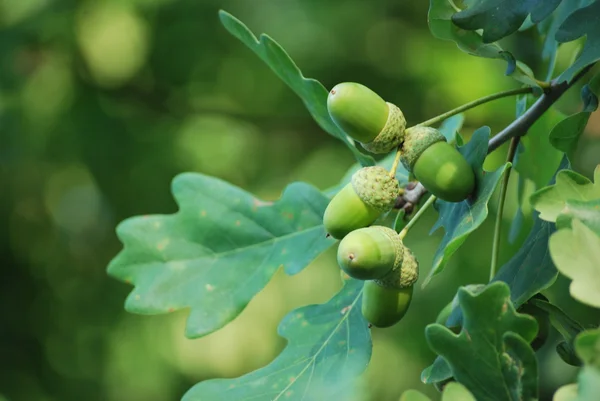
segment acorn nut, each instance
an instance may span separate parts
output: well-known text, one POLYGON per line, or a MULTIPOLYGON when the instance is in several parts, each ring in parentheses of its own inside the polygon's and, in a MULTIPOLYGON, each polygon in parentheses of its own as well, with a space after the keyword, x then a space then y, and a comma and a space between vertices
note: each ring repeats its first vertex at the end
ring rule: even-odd
POLYGON ((450 145, 439 131, 433 128, 417 126, 406 130, 402 150, 401 162, 407 170, 412 172, 415 177, 427 190, 440 199, 450 202, 459 202, 464 200, 472 194, 475 188, 475 175, 472 168, 454 146, 450 145))
POLYGON ((345 82, 337 85, 330 91, 327 102, 328 111, 335 124, 348 135, 362 144, 365 149, 373 153, 380 154, 388 153, 398 147, 404 139, 404 132, 406 125, 405 117, 399 108, 393 104, 385 101, 378 95, 366 86, 352 82, 345 82))
POLYGON ((374 281, 366 281, 363 288, 363 294, 361 311, 365 319, 374 326, 381 328, 389 327, 400 321, 407 311, 411 303, 413 291, 413 286, 398 289, 394 288, 387 288, 380 285, 374 281))
POLYGON ((332 198, 324 213, 323 220, 326 231, 334 238, 341 239, 351 231, 368 226, 374 222, 381 215, 390 211, 400 193, 400 187, 398 181, 389 175, 388 171, 380 166, 364 167, 353 174, 349 183, 332 198))
POLYGON ((382 226, 372 226, 370 227, 358 229, 353 231, 343 238, 339 245, 337 255, 337 260, 340 267, 347 275, 356 279, 365 280, 370 280, 380 278, 391 272, 394 268, 399 269, 403 261, 404 247, 398 235, 393 229, 382 226))

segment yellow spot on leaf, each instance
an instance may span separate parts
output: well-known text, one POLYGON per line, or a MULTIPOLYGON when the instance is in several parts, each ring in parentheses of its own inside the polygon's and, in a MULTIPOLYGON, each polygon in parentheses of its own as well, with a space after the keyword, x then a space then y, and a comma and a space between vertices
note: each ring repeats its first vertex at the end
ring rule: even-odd
POLYGON ((214 286, 210 284, 206 284, 205 287, 206 290, 208 291, 212 291, 216 288, 214 286))
POLYGON ((241 221, 240 220, 236 220, 235 224, 236 226, 240 226, 241 225, 241 221))
POLYGON ((287 249, 283 248, 285 249, 282 249, 281 254, 283 255, 287 254, 287 249))
POLYGON ((200 214, 202 218, 203 217, 206 217, 207 214, 205 210, 202 210, 200 214))
POLYGON ((161 251, 165 249, 168 245, 170 243, 170 239, 168 238, 166 238, 162 240, 156 245, 157 250, 161 251))
POLYGON ((140 300, 140 298, 141 298, 139 294, 137 295, 135 295, 135 300, 140 300))

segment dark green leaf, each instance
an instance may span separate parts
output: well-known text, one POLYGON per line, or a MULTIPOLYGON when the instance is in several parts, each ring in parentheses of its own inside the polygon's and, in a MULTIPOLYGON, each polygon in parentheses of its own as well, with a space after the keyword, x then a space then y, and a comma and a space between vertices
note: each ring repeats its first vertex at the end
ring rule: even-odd
POLYGON ((569 1, 562 1, 550 18, 548 18, 538 25, 538 30, 542 35, 544 39, 543 45, 542 58, 547 61, 550 68, 546 80, 550 80, 552 77, 553 68, 555 64, 557 50, 559 45, 555 37, 556 34, 562 24, 569 15, 574 11, 580 8, 585 7, 590 4, 593 0, 573 0, 569 1))
POLYGON ((516 60, 512 54, 506 51, 496 43, 491 44, 483 42, 481 35, 473 31, 468 31, 460 28, 452 22, 452 17, 456 11, 448 0, 430 0, 430 6, 428 16, 429 27, 432 34, 436 38, 455 42, 460 50, 469 54, 480 57, 495 59, 505 60, 507 63, 506 75, 510 75, 518 81, 531 86, 538 86, 530 69, 524 64, 516 60))
MULTIPOLYGON (((535 294, 549 287, 556 279, 558 273, 549 254, 548 247, 549 236, 555 231, 554 224, 535 218, 534 226, 524 244, 508 263, 503 266, 495 277, 492 282, 507 282, 511 290, 510 294, 514 307, 518 307, 535 294)), ((431 365, 422 372, 421 380, 426 383, 435 383, 446 379, 452 376, 450 368, 444 360, 438 357, 431 365)), ((463 323, 463 315, 459 306, 455 304, 453 310, 445 324, 446 327, 461 327, 463 323)), ((480 285, 471 288, 472 292, 480 291, 486 286, 480 285)))
POLYGON ((572 219, 577 219, 594 231, 598 235, 600 235, 600 199, 589 201, 567 200, 564 208, 561 214, 556 219, 557 228, 571 228, 572 219))
POLYGON ((364 153, 354 140, 337 127, 330 117, 327 108, 327 102, 328 92, 322 84, 315 79, 305 78, 299 69, 280 45, 267 35, 262 34, 259 41, 253 34, 241 21, 224 11, 219 11, 220 21, 230 33, 241 41, 253 51, 290 87, 301 99, 314 119, 326 132, 339 139, 347 145, 361 164, 365 166, 374 164, 373 158, 364 153))
POLYGON ((557 351, 561 357, 565 362, 576 366, 580 366, 580 361, 575 353, 574 346, 575 337, 584 329, 582 325, 570 317, 557 306, 544 300, 534 298, 528 301, 529 307, 534 307, 548 313, 551 323, 563 337, 564 341, 559 344, 560 348, 557 347, 557 351))
POLYGON ((190 308, 185 334, 191 338, 200 337, 221 328, 236 317, 250 301, 268 282, 277 269, 282 268, 289 274, 296 274, 335 242, 325 238, 325 231, 322 225, 322 216, 328 201, 318 190, 306 184, 294 183, 287 187, 277 202, 265 202, 238 188, 218 179, 195 173, 183 173, 173 180, 172 191, 179 208, 175 214, 132 217, 122 222, 116 230, 125 248, 112 260, 108 268, 108 274, 136 286, 126 300, 126 309, 132 313, 155 314, 190 308))
POLYGON ((451 367, 454 378, 461 383, 480 401, 491 400, 533 400, 537 398, 537 364, 534 352, 529 345, 537 334, 537 322, 530 316, 516 313, 511 301, 509 287, 503 282, 489 284, 479 295, 460 287, 458 294, 459 302, 464 315, 463 326, 460 334, 456 335, 444 326, 437 324, 429 324, 426 329, 426 338, 432 350, 444 358, 451 367))
POLYGON ((443 121, 438 130, 442 133, 449 143, 452 143, 456 141, 456 137, 463 125, 464 121, 464 114, 458 114, 447 119, 443 121))
POLYGON ((207 380, 196 385, 184 396, 183 401, 223 401, 319 400, 351 400, 355 389, 354 384, 358 375, 366 368, 371 356, 371 340, 368 324, 362 316, 359 302, 362 292, 363 281, 350 279, 345 281, 343 289, 327 303, 302 307, 288 314, 279 325, 278 333, 289 341, 286 347, 276 359, 265 367, 237 378, 207 380))
POLYGON ((562 213, 566 206, 566 201, 580 201, 585 202, 600 199, 600 166, 598 166, 594 173, 594 184, 587 178, 571 170, 562 170, 557 175, 556 184, 542 188, 531 195, 530 202, 535 209, 540 212, 540 218, 552 222, 556 222, 557 217, 562 213))
POLYGON ((530 13, 533 24, 543 20, 549 16, 562 0, 471 0, 467 9, 457 13, 452 17, 452 21, 461 28, 470 31, 474 31, 479 29, 483 30, 482 38, 484 43, 490 43, 495 42, 517 31, 530 13))
POLYGON ((572 280, 570 287, 570 294, 574 299, 600 309, 600 237, 579 220, 573 219, 571 229, 562 229, 553 234, 549 242, 550 254, 558 270, 564 275, 572 280))
POLYGON ((464 242, 469 234, 479 227, 485 220, 488 214, 488 203, 498 183, 508 164, 506 164, 492 172, 483 171, 483 163, 487 154, 487 146, 490 133, 489 127, 483 127, 475 131, 470 141, 464 146, 458 148, 460 152, 467 160, 476 174, 476 192, 473 198, 457 203, 441 201, 436 201, 436 206, 439 212, 438 220, 432 229, 431 233, 444 226, 445 234, 435 254, 432 268, 422 285, 426 286, 433 276, 441 272, 449 259, 464 242))
POLYGON ((554 224, 543 221, 536 216, 534 223, 529 235, 520 249, 506 264, 502 266, 492 281, 501 281, 509 284, 511 291, 511 297, 515 306, 518 307, 524 302, 535 294, 549 287, 556 279, 557 275, 557 271, 553 264, 548 251, 548 241, 550 236, 555 230, 554 224))
POLYGON ((600 1, 595 1, 588 6, 577 10, 570 14, 562 24, 555 35, 555 39, 559 42, 563 43, 572 41, 584 36, 586 37, 586 42, 580 54, 573 64, 559 76, 559 81, 566 81, 570 82, 577 73, 581 71, 587 66, 599 60, 600 60, 600 1))
MULTIPOLYGON (((514 307, 518 308, 527 300, 544 289, 548 288, 555 280, 558 274, 549 254, 548 245, 549 237, 555 230, 554 224, 543 221, 538 216, 534 214, 534 225, 524 243, 517 253, 499 271, 492 282, 502 281, 508 283, 514 307)), ((433 364, 422 371, 421 380, 426 383, 436 383, 450 378, 453 374, 444 359, 437 357, 433 364)), ((455 299, 452 312, 445 323, 446 327, 461 327, 463 319, 462 312, 455 299)), ((469 285, 469 290, 474 293, 478 293, 486 287, 480 284, 469 285)), ((564 158, 557 170, 557 173, 569 167, 568 159, 564 158)), ((549 183, 553 183, 554 179, 549 183)))
POLYGON ((597 74, 589 84, 584 86, 581 91, 581 95, 584 105, 583 110, 566 118, 557 124, 550 133, 550 143, 557 149, 567 154, 570 159, 572 159, 580 138, 588 122, 590 115, 598 108, 598 99, 594 93, 600 84, 600 74, 597 74))

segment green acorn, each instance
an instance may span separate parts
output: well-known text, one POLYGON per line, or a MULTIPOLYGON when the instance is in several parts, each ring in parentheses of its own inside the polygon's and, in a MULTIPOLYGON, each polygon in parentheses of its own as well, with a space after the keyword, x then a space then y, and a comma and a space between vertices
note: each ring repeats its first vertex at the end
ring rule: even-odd
POLYGON ((400 145, 404 138, 404 132, 406 125, 406 121, 400 109, 392 103, 385 102, 382 98, 370 89, 363 85, 351 82, 345 82, 337 85, 330 91, 327 102, 328 111, 335 124, 348 135, 362 144, 364 148, 373 153, 388 153, 400 145))
POLYGON ((403 261, 404 247, 397 233, 392 229, 382 226, 372 226, 355 230, 351 232, 343 238, 338 247, 337 258, 339 266, 345 273, 351 277, 362 280, 370 280, 380 278, 391 272, 395 268, 399 268, 403 261))
POLYGON ((440 199, 450 202, 460 202, 470 196, 475 191, 475 176, 473 170, 466 160, 454 146, 450 145, 439 131, 430 127, 417 127, 406 129, 402 150, 401 162, 407 170, 411 171, 426 189, 440 199))
POLYGON ((389 327, 400 321, 407 311, 411 303, 413 291, 413 286, 405 287, 400 289, 384 287, 374 281, 366 281, 363 288, 363 294, 361 311, 365 319, 374 326, 381 328, 389 327))
POLYGON ((389 176, 388 171, 379 166, 361 168, 352 177, 351 182, 333 197, 326 209, 323 217, 323 221, 326 231, 334 238, 341 239, 351 231, 371 225, 380 215, 391 210, 400 192, 399 182, 394 178, 389 176))

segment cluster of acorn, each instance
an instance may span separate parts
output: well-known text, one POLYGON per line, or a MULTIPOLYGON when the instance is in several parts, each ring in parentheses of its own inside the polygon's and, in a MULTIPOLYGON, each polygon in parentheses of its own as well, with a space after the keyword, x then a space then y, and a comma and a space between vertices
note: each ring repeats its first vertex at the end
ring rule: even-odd
MULTIPOLYGON (((350 182, 332 198, 324 214, 323 221, 328 234, 341 241, 338 248, 337 261, 344 273, 355 279, 366 280, 363 291, 362 314, 375 327, 388 327, 395 324, 404 316, 411 302, 414 284, 418 278, 418 263, 414 255, 404 244, 396 231, 384 226, 372 225, 378 218, 392 209, 401 190, 395 175, 379 166, 363 167, 353 175, 350 182)), ((381 154, 388 153, 399 148, 401 152, 401 162, 429 192, 446 201, 457 202, 464 200, 474 191, 475 177, 471 167, 460 153, 434 128, 418 126, 407 129, 404 115, 398 107, 385 101, 378 95, 365 86, 355 83, 342 83, 335 86, 329 94, 327 105, 330 116, 338 127, 372 153, 381 154)))

